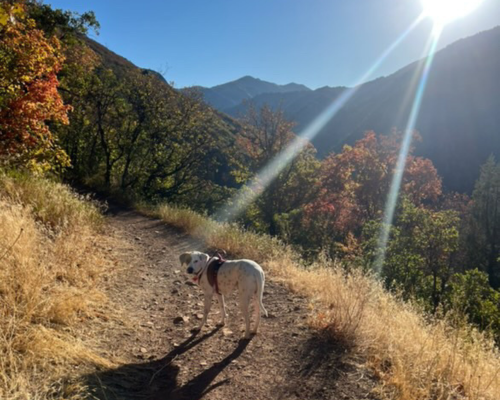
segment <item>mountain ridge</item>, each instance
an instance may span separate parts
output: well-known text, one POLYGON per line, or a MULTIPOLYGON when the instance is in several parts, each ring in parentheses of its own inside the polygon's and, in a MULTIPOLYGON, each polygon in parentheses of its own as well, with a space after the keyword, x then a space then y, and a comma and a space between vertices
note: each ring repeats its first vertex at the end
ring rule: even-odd
MULTIPOLYGON (((451 190, 471 192, 479 172, 479 168, 491 153, 500 158, 500 102, 500 26, 451 43, 437 52, 434 58, 415 127, 420 132, 423 141, 415 144, 417 154, 431 159, 442 176, 445 186, 451 190)), ((417 60, 387 76, 380 77, 359 85, 355 94, 326 124, 312 140, 321 158, 332 152, 339 152, 344 144, 352 144, 368 130, 373 130, 379 134, 388 134, 394 129, 405 130, 417 89, 414 76, 418 76, 423 60, 417 60)), ((245 114, 248 104, 252 103, 257 107, 267 104, 274 108, 281 108, 287 117, 296 123, 295 132, 299 134, 347 88, 326 86, 315 90, 292 92, 261 93, 246 101, 220 110, 234 117, 239 117, 245 114)))
POLYGON ((303 85, 292 82, 284 85, 276 84, 247 75, 238 79, 208 88, 199 86, 196 87, 203 95, 207 103, 223 112, 227 109, 236 106, 241 103, 263 93, 290 93, 304 91, 311 91, 311 89, 303 85))

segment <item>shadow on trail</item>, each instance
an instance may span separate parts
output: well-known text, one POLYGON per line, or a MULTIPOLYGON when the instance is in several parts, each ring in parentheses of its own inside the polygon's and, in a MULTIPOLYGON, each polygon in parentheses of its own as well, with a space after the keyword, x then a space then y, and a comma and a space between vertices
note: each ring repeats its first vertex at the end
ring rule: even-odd
POLYGON ((216 328, 198 338, 198 332, 196 332, 160 360, 153 360, 148 362, 124 365, 116 369, 97 372, 86 377, 87 382, 92 389, 92 394, 98 399, 123 399, 130 400, 134 399, 157 400, 194 400, 201 399, 204 395, 218 387, 229 382, 228 378, 215 384, 211 384, 216 378, 230 363, 241 355, 249 343, 249 340, 240 340, 237 347, 221 361, 191 379, 183 386, 177 386, 177 377, 180 369, 174 362, 176 358, 214 335, 221 328, 216 328))
POLYGON ((296 357, 282 374, 286 377, 284 385, 277 387, 272 398, 277 400, 304 399, 326 400, 351 399, 351 397, 339 395, 337 391, 344 386, 351 387, 351 382, 344 382, 351 368, 349 364, 350 353, 344 346, 328 337, 325 333, 317 332, 301 343, 296 357))

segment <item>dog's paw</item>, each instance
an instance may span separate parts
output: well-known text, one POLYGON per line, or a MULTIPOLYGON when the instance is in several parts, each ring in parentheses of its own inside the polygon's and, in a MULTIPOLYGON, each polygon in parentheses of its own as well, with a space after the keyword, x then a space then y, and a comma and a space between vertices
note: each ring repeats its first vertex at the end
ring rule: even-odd
POLYGON ((254 337, 256 333, 254 332, 248 332, 250 333, 246 333, 244 337, 245 340, 249 340, 254 337))

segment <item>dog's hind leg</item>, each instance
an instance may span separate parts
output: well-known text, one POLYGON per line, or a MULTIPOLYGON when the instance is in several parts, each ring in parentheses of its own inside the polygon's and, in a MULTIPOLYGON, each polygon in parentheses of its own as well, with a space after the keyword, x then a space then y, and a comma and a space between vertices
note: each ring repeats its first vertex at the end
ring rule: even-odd
POLYGON ((239 299, 241 311, 243 315, 245 322, 245 339, 250 339, 251 335, 250 328, 250 321, 249 308, 251 297, 251 293, 249 293, 243 292, 245 293, 240 293, 239 299))
POLYGON ((254 310, 255 326, 253 331, 251 332, 256 333, 257 333, 259 327, 261 316, 261 311, 260 302, 257 294, 256 294, 253 299, 254 299, 254 310))
POLYGON ((217 294, 217 298, 220 306, 221 318, 222 318, 220 324, 218 325, 223 326, 225 325, 225 319, 227 316, 225 305, 225 303, 223 295, 219 294, 217 294))

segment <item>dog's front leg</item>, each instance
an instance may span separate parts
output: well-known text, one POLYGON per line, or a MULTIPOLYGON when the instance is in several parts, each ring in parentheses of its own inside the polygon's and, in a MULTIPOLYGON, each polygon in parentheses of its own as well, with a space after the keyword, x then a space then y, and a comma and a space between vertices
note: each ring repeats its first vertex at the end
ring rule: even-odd
POLYGON ((224 296, 220 294, 217 294, 218 301, 220 306, 221 318, 222 318, 220 323, 219 324, 220 326, 224 326, 225 324, 225 319, 227 316, 225 305, 224 296))
POLYGON ((207 320, 208 314, 210 310, 212 302, 213 292, 211 291, 205 291, 204 294, 204 311, 203 318, 201 324, 198 329, 201 330, 205 324, 207 320))

